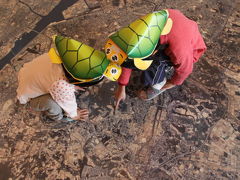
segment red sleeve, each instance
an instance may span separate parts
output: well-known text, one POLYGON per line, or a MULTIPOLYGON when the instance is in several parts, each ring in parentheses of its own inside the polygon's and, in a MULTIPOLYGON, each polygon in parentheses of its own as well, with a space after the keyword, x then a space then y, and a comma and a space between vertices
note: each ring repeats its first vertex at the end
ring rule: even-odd
POLYGON ((170 58, 174 65, 175 72, 170 82, 175 85, 181 85, 184 81, 192 72, 193 68, 193 64, 199 60, 199 59, 203 54, 206 50, 206 46, 202 38, 199 32, 196 37, 196 40, 193 46, 194 47, 188 47, 188 49, 186 45, 186 49, 184 53, 182 53, 179 51, 180 52, 177 57, 172 53, 174 52, 168 52, 170 58))
POLYGON ((194 62, 198 61, 200 57, 201 57, 206 50, 207 49, 203 39, 199 31, 198 32, 198 27, 197 29, 197 37, 194 39, 196 40, 193 46, 193 52, 194 62))
POLYGON ((191 52, 190 49, 192 48, 189 48, 189 51, 185 51, 188 52, 184 56, 176 58, 175 56, 172 56, 172 53, 170 53, 171 57, 169 58, 173 59, 174 62, 178 62, 175 67, 175 72, 170 82, 176 85, 178 85, 182 84, 185 79, 192 73, 193 68, 193 64, 199 60, 199 59, 203 54, 206 50, 206 46, 202 37, 198 29, 198 27, 196 24, 195 38, 193 38, 193 46, 192 44, 193 53, 189 53, 191 52), (193 56, 193 60, 192 58, 193 56))
POLYGON ((127 69, 129 68, 122 67, 122 72, 118 80, 118 84, 124 86, 126 86, 128 83, 131 75, 132 69, 127 69))
POLYGON ((193 69, 193 64, 192 59, 193 58, 189 59, 186 58, 182 60, 181 63, 174 66, 174 72, 173 76, 170 80, 171 83, 175 85, 181 85, 187 77, 191 74, 193 69))
MULTIPOLYGON (((177 85, 181 85, 188 76, 192 73, 194 61, 193 63, 193 56, 192 51, 188 50, 183 51, 185 52, 180 53, 179 52, 177 56, 170 50, 172 49, 167 48, 165 51, 168 55, 170 57, 171 61, 174 65, 174 73, 171 79, 169 80, 172 84, 177 85)), ((185 48, 188 49, 190 48, 185 48)))

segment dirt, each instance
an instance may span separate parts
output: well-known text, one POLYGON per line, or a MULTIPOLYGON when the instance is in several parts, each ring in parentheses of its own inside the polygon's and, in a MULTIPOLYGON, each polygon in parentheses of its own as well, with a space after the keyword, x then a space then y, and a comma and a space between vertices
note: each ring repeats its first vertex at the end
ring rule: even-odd
MULTIPOLYGON (((62 21, 48 25, 40 32, 5 64, 0 73, 0 107, 1 111, 0 122, 0 179, 112 179, 235 179, 239 179, 240 165, 240 83, 239 36, 240 28, 239 15, 239 2, 227 0, 172 1, 116 0, 91 1, 87 0, 77 2, 62 12, 62 21), (125 102, 121 104, 119 111, 115 112, 112 106, 114 102, 113 95, 116 84, 105 80, 96 86, 89 87, 85 93, 77 95, 79 107, 87 107, 90 111, 89 121, 83 122, 54 122, 37 113, 29 111, 16 101, 17 74, 22 65, 40 54, 47 52, 51 44, 51 35, 58 34, 73 38, 89 45, 99 50, 103 48, 109 34, 130 23, 138 17, 150 12, 165 8, 175 8, 181 10, 184 14, 198 23, 208 49, 202 58, 195 65, 193 73, 182 85, 165 92, 155 99, 148 102, 142 101, 136 97, 135 92, 138 88, 136 82, 139 78, 139 73, 135 74, 127 89, 128 96, 125 102)), ((12 1, 1 1, 1 15, 4 19, 0 24, 0 61, 10 52, 16 41, 25 33, 31 32, 41 20, 50 13, 62 1, 12 1)))

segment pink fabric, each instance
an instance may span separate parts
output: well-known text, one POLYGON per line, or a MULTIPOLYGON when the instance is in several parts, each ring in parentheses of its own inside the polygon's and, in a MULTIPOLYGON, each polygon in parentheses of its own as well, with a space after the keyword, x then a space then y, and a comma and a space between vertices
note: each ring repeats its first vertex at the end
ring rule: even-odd
MULTIPOLYGON (((200 33, 198 29, 197 23, 191 20, 186 17, 178 10, 168 9, 169 13, 169 17, 173 20, 173 25, 171 30, 169 34, 160 37, 160 43, 169 45, 165 52, 170 58, 173 64, 174 64, 175 72, 170 82, 176 85, 182 84, 185 79, 190 75, 193 69, 193 64, 199 60, 199 59, 206 50, 206 46, 200 33)), ((121 85, 127 85, 132 71, 126 68, 124 68, 118 82, 121 85)))
POLYGON ((75 93, 75 89, 74 85, 68 83, 68 82, 64 80, 61 80, 54 82, 49 90, 50 93, 52 97, 63 109, 71 118, 73 118, 77 116, 77 105, 75 96, 74 91, 75 93))

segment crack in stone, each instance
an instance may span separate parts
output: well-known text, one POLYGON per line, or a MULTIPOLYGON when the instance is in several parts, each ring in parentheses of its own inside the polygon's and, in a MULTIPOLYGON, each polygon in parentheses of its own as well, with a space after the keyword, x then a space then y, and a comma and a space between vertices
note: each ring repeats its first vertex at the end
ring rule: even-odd
POLYGON ((21 38, 16 41, 14 46, 7 55, 3 57, 0 61, 0 69, 4 67, 5 65, 9 63, 11 59, 15 57, 18 53, 22 51, 22 49, 26 46, 41 32, 50 24, 54 22, 58 22, 64 20, 64 18, 62 12, 72 5, 78 1, 76 0, 69 1, 61 0, 48 14, 47 16, 43 16, 41 19, 29 33, 26 33, 26 32, 21 35, 21 38))
POLYGON ((214 43, 215 38, 219 36, 219 34, 223 31, 225 27, 228 22, 229 19, 233 12, 234 8, 236 5, 236 4, 235 0, 232 2, 232 4, 231 9, 229 13, 227 15, 225 21, 219 29, 220 30, 216 32, 212 35, 211 40, 211 42, 214 43))
POLYGON ((44 16, 34 11, 30 5, 20 0, 19 0, 19 4, 20 3, 28 7, 30 11, 36 15, 41 16, 39 17, 44 17, 44 16))
POLYGON ((92 6, 90 6, 88 2, 86 1, 88 0, 84 0, 85 3, 90 10, 92 10, 102 7, 100 5, 92 6))

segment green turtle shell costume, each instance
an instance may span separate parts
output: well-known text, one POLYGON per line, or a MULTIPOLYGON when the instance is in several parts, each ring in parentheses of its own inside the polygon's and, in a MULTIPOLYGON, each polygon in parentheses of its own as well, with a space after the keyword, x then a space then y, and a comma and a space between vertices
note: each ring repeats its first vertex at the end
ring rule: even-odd
MULTIPOLYGON (((162 11, 157 11, 146 15, 135 21, 126 27, 121 28, 120 30, 111 35, 110 35, 109 39, 123 51, 127 55, 128 59, 134 59, 134 61, 140 61, 145 58, 149 57, 154 51, 159 41, 161 35, 169 33, 171 29, 172 25, 172 21, 169 17, 168 10, 160 10, 162 11)), ((105 50, 107 54, 112 50, 106 49, 105 45, 105 50)), ((114 56, 115 60, 107 56, 111 60, 116 62, 116 57, 114 56)), ((118 64, 120 65, 125 61, 121 62, 121 59, 118 64)))
POLYGON ((96 50, 93 48, 84 44, 73 39, 68 38, 60 36, 55 36, 53 37, 55 48, 51 48, 49 52, 50 57, 53 63, 62 63, 65 69, 72 77, 80 82, 89 82, 102 77, 104 74, 107 78, 109 74, 113 76, 117 73, 115 72, 121 73, 118 67, 112 65, 112 64, 106 57, 105 53, 101 51, 96 50), (111 73, 107 73, 109 68, 111 73))

